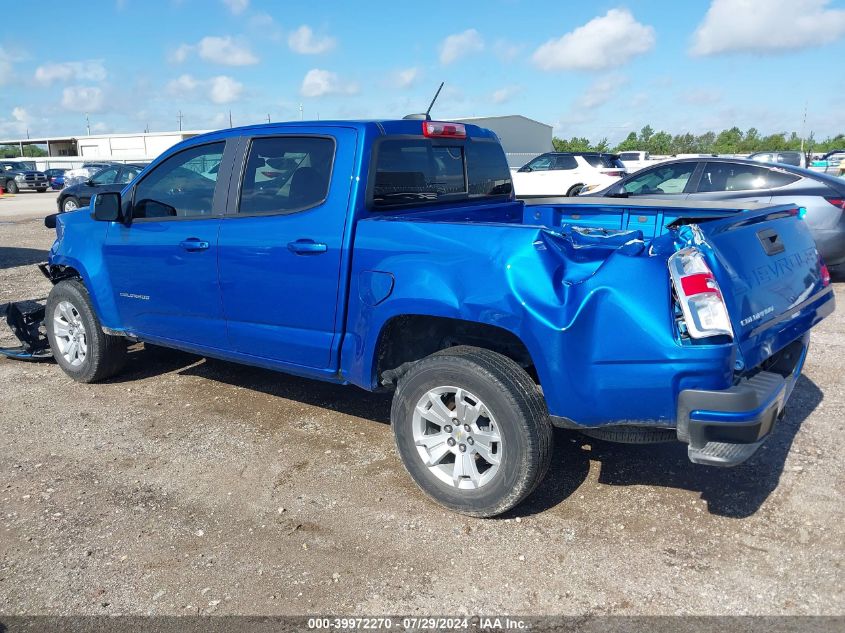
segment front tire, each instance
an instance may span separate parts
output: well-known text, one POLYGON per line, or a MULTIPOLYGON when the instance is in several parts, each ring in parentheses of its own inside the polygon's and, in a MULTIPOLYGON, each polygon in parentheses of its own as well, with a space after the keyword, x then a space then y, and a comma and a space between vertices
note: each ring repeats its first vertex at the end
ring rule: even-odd
POLYGON ((65 373, 78 382, 89 383, 101 381, 119 372, 126 359, 126 341, 121 337, 106 335, 102 330, 100 322, 93 310, 88 292, 79 280, 69 279, 60 282, 54 286, 48 297, 45 313, 45 325, 48 339, 55 360, 65 373))
POLYGON ((553 434, 545 403, 535 383, 522 368, 509 358, 485 349, 463 346, 443 350, 419 361, 401 378, 392 404, 391 419, 397 448, 404 465, 418 486, 435 501, 457 512, 478 517, 496 516, 514 507, 533 491, 547 472, 551 457, 553 434))
POLYGON ((62 203, 62 212, 71 212, 77 210, 80 206, 79 200, 73 196, 68 196, 62 203))
POLYGON ((7 193, 11 194, 15 194, 19 192, 19 188, 14 180, 11 180, 7 181, 7 193))
POLYGON ((569 188, 566 194, 567 197, 573 197, 578 195, 584 187, 584 184, 577 184, 569 188))
POLYGON ((47 191, 47 189, 45 188, 38 188, 37 191, 39 193, 43 193, 47 191))

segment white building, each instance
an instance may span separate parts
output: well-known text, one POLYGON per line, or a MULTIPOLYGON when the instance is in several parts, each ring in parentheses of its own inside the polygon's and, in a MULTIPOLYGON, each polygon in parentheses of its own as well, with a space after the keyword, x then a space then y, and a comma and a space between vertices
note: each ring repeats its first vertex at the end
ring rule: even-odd
POLYGON ((506 115, 505 116, 475 117, 453 119, 457 122, 471 124, 490 129, 497 134, 502 144, 511 167, 520 167, 536 156, 545 152, 552 151, 553 126, 519 115, 506 115))
POLYGON ((17 146, 23 154, 24 147, 28 145, 46 146, 48 156, 27 158, 27 160, 35 162, 37 169, 60 168, 68 169, 82 166, 84 162, 103 161, 134 162, 149 162, 166 150, 182 140, 204 133, 204 131, 175 131, 169 132, 90 135, 77 137, 65 136, 19 139, 0 139, 0 146, 17 146))

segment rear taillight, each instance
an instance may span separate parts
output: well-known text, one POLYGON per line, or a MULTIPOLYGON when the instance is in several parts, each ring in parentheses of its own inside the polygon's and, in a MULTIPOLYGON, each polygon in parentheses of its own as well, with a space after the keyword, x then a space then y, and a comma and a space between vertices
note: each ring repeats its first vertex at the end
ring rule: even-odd
POLYGON ((424 121, 422 125, 423 133, 424 137, 439 137, 462 138, 466 138, 466 129, 463 124, 442 122, 424 121))
POLYGON ((841 209, 845 210, 845 198, 827 197, 825 199, 832 205, 841 209))
POLYGON ((702 253, 697 248, 687 248, 674 253, 667 262, 679 305, 683 314, 685 327, 690 337, 698 339, 716 336, 726 336, 733 337, 733 331, 725 302, 718 284, 702 253))
POLYGON ((828 287, 831 282, 831 278, 829 270, 822 258, 820 254, 819 257, 820 277, 823 287, 828 287))

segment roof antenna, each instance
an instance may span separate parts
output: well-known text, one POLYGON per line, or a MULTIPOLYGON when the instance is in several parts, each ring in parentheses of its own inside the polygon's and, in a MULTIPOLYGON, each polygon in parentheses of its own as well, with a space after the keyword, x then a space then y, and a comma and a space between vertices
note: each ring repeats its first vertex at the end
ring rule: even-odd
POLYGON ((406 115, 403 119, 416 120, 431 120, 430 113, 445 83, 446 82, 441 82, 428 108, 425 113, 413 114, 406 115))

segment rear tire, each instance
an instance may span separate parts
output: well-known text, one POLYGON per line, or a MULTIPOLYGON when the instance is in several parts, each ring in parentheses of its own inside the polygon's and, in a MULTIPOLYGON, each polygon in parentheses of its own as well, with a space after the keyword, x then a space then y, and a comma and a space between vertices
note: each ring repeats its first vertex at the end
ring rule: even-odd
POLYGON ((537 386, 527 373, 511 359, 486 349, 462 346, 446 349, 416 362, 400 380, 392 405, 391 418, 397 449, 408 472, 423 492, 442 505, 457 512, 478 517, 496 516, 514 507, 533 491, 546 474, 552 455, 553 431, 545 404, 537 386))
POLYGON ((57 363, 65 373, 78 382, 91 383, 104 380, 119 372, 125 362, 127 344, 125 338, 107 335, 102 331, 101 324, 93 309, 88 292, 83 284, 78 279, 69 279, 60 282, 54 286, 48 297, 45 313, 45 327, 52 352, 57 363))
POLYGON ((62 201, 62 212, 69 212, 77 210, 80 206, 79 200, 73 196, 69 196, 62 201))

